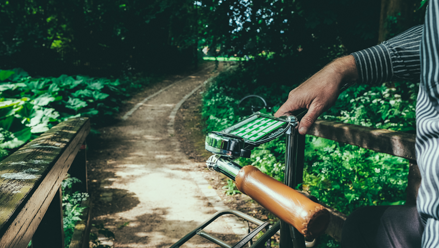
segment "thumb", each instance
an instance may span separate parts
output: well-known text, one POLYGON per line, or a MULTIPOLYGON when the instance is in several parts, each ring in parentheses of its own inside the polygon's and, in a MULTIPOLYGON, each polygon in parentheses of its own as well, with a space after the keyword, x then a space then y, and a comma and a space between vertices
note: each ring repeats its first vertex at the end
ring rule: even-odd
POLYGON ((303 135, 305 135, 309 129, 314 123, 315 121, 318 117, 323 111, 324 110, 324 106, 320 104, 314 103, 312 103, 307 113, 301 120, 299 124, 299 133, 303 135))
POLYGON ((299 105, 295 99, 288 99, 278 110, 274 115, 276 117, 285 116, 283 115, 288 115, 292 112, 297 110, 302 109, 299 105))

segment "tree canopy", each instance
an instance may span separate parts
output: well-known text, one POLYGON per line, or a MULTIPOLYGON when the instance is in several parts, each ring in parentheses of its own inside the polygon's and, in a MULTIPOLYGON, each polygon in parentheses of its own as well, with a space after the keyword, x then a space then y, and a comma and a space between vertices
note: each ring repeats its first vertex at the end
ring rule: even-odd
POLYGON ((194 59, 193 48, 195 37, 196 16, 193 1, 157 0, 119 0, 113 1, 93 0, 60 1, 52 0, 16 0, 0 2, 0 21, 2 25, 0 32, 0 68, 22 67, 31 73, 46 74, 54 71, 73 74, 78 73, 94 73, 99 72, 103 75, 119 71, 134 69, 150 71, 167 71, 172 70, 194 59))
POLYGON ((20 0, 8 1, 2 0, 0 4, 0 21, 2 25, 0 32, 0 68, 22 67, 31 73, 48 74, 53 72, 99 74, 103 75, 130 70, 153 71, 169 71, 178 69, 185 65, 196 65, 197 50, 205 46, 209 46, 214 55, 245 55, 254 56, 265 54, 275 58, 269 62, 278 67, 279 63, 291 67, 297 64, 306 65, 305 71, 313 71, 335 56, 347 53, 376 44, 379 36, 392 35, 404 28, 422 21, 423 10, 419 8, 420 2, 412 0, 403 5, 403 1, 377 0, 306 0, 201 0, 197 1, 179 0, 117 0, 113 1, 91 0, 58 1, 54 0, 20 0), (379 31, 384 28, 388 31, 384 34, 379 31))

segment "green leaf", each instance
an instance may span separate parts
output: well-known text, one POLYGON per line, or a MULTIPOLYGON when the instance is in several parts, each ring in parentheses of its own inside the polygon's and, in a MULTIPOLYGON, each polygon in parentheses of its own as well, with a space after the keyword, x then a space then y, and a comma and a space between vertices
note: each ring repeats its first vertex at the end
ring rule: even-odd
POLYGON ((65 107, 71 109, 75 110, 76 111, 85 107, 89 105, 84 101, 77 98, 73 98, 69 97, 69 99, 65 107))
POLYGON ((57 92, 61 90, 60 87, 56 84, 51 84, 49 87, 48 91, 49 93, 53 93, 57 92))
POLYGON ((75 77, 78 79, 76 80, 81 80, 85 82, 90 81, 88 80, 92 80, 93 79, 87 76, 83 76, 79 75, 75 77))
POLYGON ((99 111, 93 108, 89 109, 83 109, 81 112, 81 116, 86 116, 91 117, 96 115, 100 112, 99 111))
POLYGON ((16 115, 20 116, 22 118, 29 118, 33 115, 35 111, 34 109, 34 105, 28 102, 24 102, 23 104, 22 102, 22 109, 21 107, 18 111, 17 109, 16 115))
POLYGON ((81 98, 90 97, 91 99, 92 95, 93 92, 92 91, 88 89, 83 89, 85 90, 77 90, 76 92, 72 93, 73 96, 77 98, 81 98))
POLYGON ((72 89, 80 85, 83 81, 84 80, 76 80, 74 81, 69 84, 69 88, 72 89))
POLYGON ((31 127, 31 133, 43 133, 49 130, 49 128, 47 124, 48 123, 41 123, 35 126, 31 127))
POLYGON ((74 83, 75 81, 76 80, 72 77, 68 76, 64 74, 60 76, 60 77, 52 79, 53 83, 54 83, 61 87, 61 88, 66 87, 74 83))
POLYGON ((99 82, 96 82, 92 83, 87 86, 88 89, 93 90, 99 91, 100 90, 104 87, 104 83, 97 81, 99 82))
POLYGON ((57 99, 51 95, 47 93, 44 94, 39 96, 32 101, 33 104, 40 106, 45 106, 52 102, 53 102, 57 99))
POLYGON ((112 86, 119 86, 120 84, 120 83, 119 79, 114 80, 116 81, 109 81, 108 84, 112 86))
POLYGON ((30 139, 31 135, 31 129, 28 127, 23 128, 23 129, 13 133, 13 134, 8 140, 3 143, 0 144, 0 148, 5 149, 13 149, 19 147, 24 144, 30 139))
POLYGON ((0 70, 0 81, 3 81, 7 79, 13 74, 15 73, 14 71, 4 70, 0 70))
POLYGON ((25 83, 28 88, 32 90, 33 91, 31 92, 38 93, 47 86, 48 81, 44 80, 34 80, 26 82, 25 83))
POLYGON ((4 130, 1 133, 3 142, 0 146, 0 148, 5 149, 11 149, 16 148, 24 144, 30 139, 31 135, 30 128, 21 123, 21 120, 12 116, 5 118, 0 120, 0 130, 4 130))
POLYGON ((28 73, 22 69, 20 68, 15 68, 11 70, 14 71, 14 75, 13 73, 9 78, 10 82, 11 81, 17 82, 27 77, 29 77, 28 73))
POLYGON ((50 122, 57 122, 59 117, 60 116, 58 112, 51 108, 37 108, 31 117, 30 121, 29 126, 33 128, 38 125, 43 124, 47 127, 50 122))
POLYGON ((14 84, 7 83, 3 83, 1 84, 0 85, 0 92, 2 92, 8 90, 14 90, 18 87, 14 84))
POLYGON ((93 98, 96 100, 102 100, 108 97, 109 95, 110 94, 102 93, 97 91, 93 91, 92 94, 93 98))
MULTIPOLYGON (((3 130, 9 131, 9 130, 11 127, 14 121, 15 117, 13 116, 8 116, 10 117, 2 118, 0 121, 0 128, 5 129, 3 130)), ((20 122, 19 124, 21 124, 20 122)))
MULTIPOLYGON (((20 102, 22 101, 18 100, 6 100, 8 101, 4 101, 0 102, 0 118, 7 117, 13 115, 18 111, 21 109, 20 102)), ((9 128, 5 129, 8 130, 9 128)))

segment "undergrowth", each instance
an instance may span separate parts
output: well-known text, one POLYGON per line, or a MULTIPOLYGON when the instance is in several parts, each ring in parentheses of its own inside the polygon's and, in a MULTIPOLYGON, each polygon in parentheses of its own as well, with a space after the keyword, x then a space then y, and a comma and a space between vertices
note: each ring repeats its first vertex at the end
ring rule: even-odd
MULTIPOLYGON (((304 181, 302 187, 322 202, 333 207, 346 214, 350 214, 354 210, 362 206, 379 205, 399 205, 404 203, 409 163, 404 159, 345 144, 341 144, 334 141, 306 135, 304 181)), ((341 94, 333 107, 322 115, 321 119, 391 130, 413 132, 415 128, 415 109, 418 84, 410 82, 395 82, 376 86, 368 85, 352 86, 341 94)), ((250 94, 257 94, 267 99, 269 103, 275 104, 273 114, 287 98, 289 91, 298 85, 270 84, 258 83, 257 72, 240 66, 239 70, 222 73, 211 85, 203 97, 202 110, 202 115, 206 122, 206 131, 219 131, 239 121, 241 117, 237 106, 241 98, 250 94)), ((285 139, 278 139, 254 148, 250 159, 237 159, 241 166, 252 165, 257 167, 264 173, 280 181, 284 180, 285 158, 285 139)), ((329 238, 320 245, 327 245, 331 247, 338 247, 337 243, 329 238)), ((226 188, 228 194, 236 193, 236 188, 229 184, 226 188)))
MULTIPOLYGON (((158 79, 158 76, 144 77, 127 76, 122 79, 95 78, 78 75, 74 76, 62 75, 58 77, 32 77, 19 68, 10 70, 0 70, 0 161, 28 142, 37 137, 59 123, 70 118, 79 117, 90 117, 92 127, 91 134, 98 133, 93 128, 112 120, 113 116, 118 113, 121 102, 134 92, 158 79)), ((72 192, 72 185, 80 182, 78 178, 67 177, 62 183, 63 196, 62 200, 63 212, 63 223, 65 235, 65 248, 69 246, 76 222, 80 219, 82 212, 86 207, 80 204, 88 197, 87 193, 72 192)), ((99 244, 95 244, 96 247, 104 247, 99 244)))
POLYGON ((83 192, 75 191, 73 193, 72 186, 75 184, 82 183, 80 180, 74 177, 70 177, 70 174, 63 181, 61 185, 62 191, 62 198, 63 216, 64 240, 65 248, 69 247, 76 223, 76 222, 81 220, 81 216, 83 211, 88 207, 86 206, 82 206, 83 201, 84 201, 88 198, 88 194, 83 192))

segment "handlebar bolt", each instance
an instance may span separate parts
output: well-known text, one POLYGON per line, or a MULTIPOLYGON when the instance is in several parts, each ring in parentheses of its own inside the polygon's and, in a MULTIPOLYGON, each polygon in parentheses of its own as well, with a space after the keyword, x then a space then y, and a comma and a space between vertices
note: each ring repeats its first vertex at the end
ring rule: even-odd
POLYGON ((251 150, 241 149, 240 157, 246 158, 250 158, 251 156, 251 150))

